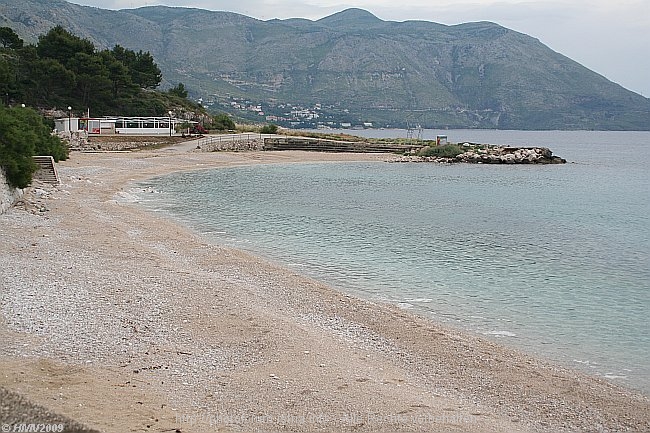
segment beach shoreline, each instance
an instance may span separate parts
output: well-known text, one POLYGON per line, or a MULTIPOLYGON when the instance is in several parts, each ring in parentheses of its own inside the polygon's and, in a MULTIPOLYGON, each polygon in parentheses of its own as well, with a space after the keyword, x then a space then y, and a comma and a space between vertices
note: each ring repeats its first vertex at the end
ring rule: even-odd
POLYGON ((3 247, 0 256, 2 286, 0 328, 2 345, 0 385, 54 411, 101 431, 397 431, 641 431, 650 430, 649 399, 597 378, 549 363, 478 337, 453 330, 394 306, 356 298, 245 252, 214 245, 188 229, 132 204, 128 193, 136 182, 179 171, 269 163, 380 161, 391 156, 374 154, 330 154, 295 152, 191 153, 192 142, 167 148, 128 153, 75 153, 58 167, 62 186, 30 195, 27 203, 0 216, 3 247))

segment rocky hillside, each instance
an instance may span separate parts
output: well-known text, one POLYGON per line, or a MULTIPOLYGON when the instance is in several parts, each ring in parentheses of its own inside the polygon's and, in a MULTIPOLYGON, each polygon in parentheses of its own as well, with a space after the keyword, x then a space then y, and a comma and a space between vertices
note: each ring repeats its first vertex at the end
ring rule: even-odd
POLYGON ((262 21, 232 13, 156 6, 130 10, 112 11, 74 5, 60 0, 0 0, 0 26, 11 27, 29 42, 57 23, 107 49, 118 43, 128 49, 150 51, 169 83, 183 82, 194 96, 219 109, 248 110, 262 119, 313 126, 317 123, 336 125, 370 122, 375 126, 480 127, 511 129, 650 129, 650 99, 629 91, 547 47, 534 38, 488 22, 472 23, 450 26, 420 21, 394 22, 381 20, 366 11, 349 9, 317 21, 298 19, 262 21))

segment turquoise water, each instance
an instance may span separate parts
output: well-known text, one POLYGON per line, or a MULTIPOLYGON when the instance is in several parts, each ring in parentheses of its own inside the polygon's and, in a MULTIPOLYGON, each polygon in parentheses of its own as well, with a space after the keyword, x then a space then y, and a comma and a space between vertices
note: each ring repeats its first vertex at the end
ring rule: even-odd
MULTIPOLYGON (((155 189, 159 194, 140 194, 141 202, 148 208, 167 213, 220 243, 259 253, 343 290, 372 299, 387 300, 433 318, 614 381, 650 394, 650 345, 648 312, 650 297, 650 133, 475 131, 444 131, 451 141, 468 141, 518 145, 544 145, 573 163, 549 166, 512 166, 366 163, 326 163, 253 166, 174 174, 142 183, 139 187, 155 189)), ((358 131, 375 135, 406 136, 404 131, 358 131)), ((424 138, 435 135, 435 131, 424 131, 424 138)))

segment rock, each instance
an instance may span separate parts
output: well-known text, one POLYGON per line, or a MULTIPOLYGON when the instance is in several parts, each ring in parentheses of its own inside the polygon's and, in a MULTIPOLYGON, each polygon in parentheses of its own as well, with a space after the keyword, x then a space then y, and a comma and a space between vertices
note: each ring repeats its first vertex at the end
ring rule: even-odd
MULTIPOLYGON (((472 163, 503 164, 550 164, 565 163, 566 160, 553 156, 550 149, 543 147, 517 148, 498 146, 491 146, 481 145, 480 148, 471 148, 453 158, 431 156, 427 157, 418 157, 408 158, 407 161, 447 163, 459 162, 472 163)), ((468 147, 464 143, 463 147, 468 147)))

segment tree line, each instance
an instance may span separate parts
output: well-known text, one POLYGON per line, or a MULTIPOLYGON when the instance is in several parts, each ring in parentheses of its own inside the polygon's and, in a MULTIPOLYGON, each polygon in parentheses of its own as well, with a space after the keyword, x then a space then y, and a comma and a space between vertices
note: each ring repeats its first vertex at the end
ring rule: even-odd
POLYGON ((6 105, 16 103, 34 107, 75 107, 80 113, 90 108, 94 115, 100 116, 118 113, 133 116, 153 116, 166 114, 168 101, 158 93, 146 92, 158 88, 162 78, 162 73, 149 52, 129 50, 119 45, 110 50, 97 50, 92 42, 72 34, 59 25, 40 37, 36 45, 26 45, 12 29, 5 27, 0 28, 0 94, 6 105))

